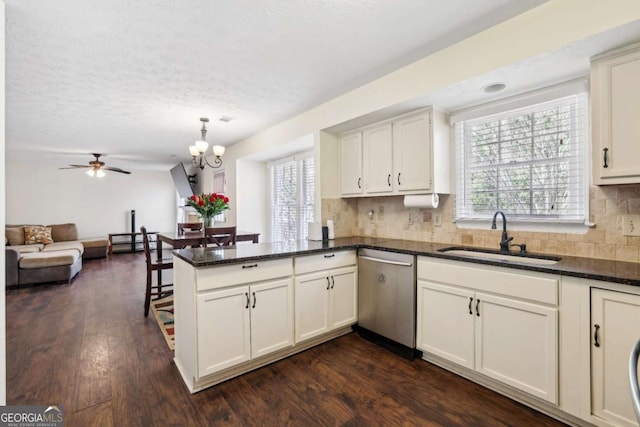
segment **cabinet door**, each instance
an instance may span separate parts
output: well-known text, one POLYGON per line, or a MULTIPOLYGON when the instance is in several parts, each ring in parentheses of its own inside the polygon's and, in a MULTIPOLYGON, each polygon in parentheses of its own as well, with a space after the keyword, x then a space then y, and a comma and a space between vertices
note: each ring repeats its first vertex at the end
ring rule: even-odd
POLYGON ((630 396, 628 369, 629 359, 632 347, 640 337, 640 296, 598 289, 592 289, 591 296, 591 313, 592 321, 591 330, 592 344, 591 348, 592 362, 592 413, 617 425, 624 426, 637 426, 630 396))
POLYGON ((594 127, 594 166, 596 183, 602 184, 613 183, 636 183, 640 182, 640 127, 638 116, 640 107, 640 48, 634 52, 616 56, 598 63, 596 67, 597 74, 594 78, 594 89, 597 93, 593 101, 594 127), (604 160, 606 150, 606 168, 604 160))
POLYGON ((365 184, 365 192, 369 194, 376 193, 389 193, 393 191, 392 170, 392 137, 391 124, 384 125, 367 129, 363 131, 363 173, 365 184))
POLYGON ((558 375, 557 360, 558 356, 557 349, 557 309, 476 292, 476 302, 480 301, 476 321, 476 346, 475 369, 481 373, 552 403, 557 403, 557 379, 558 375))
POLYGON ((357 321, 357 267, 346 267, 348 268, 337 269, 330 272, 330 279, 331 283, 330 288, 330 329, 333 329, 353 324, 357 321))
POLYGON ((313 273, 295 277, 295 337, 297 343, 324 333, 329 330, 330 321, 329 316, 330 312, 329 307, 330 302, 329 295, 330 280, 328 271, 313 273))
POLYGON ((393 145, 394 181, 396 191, 400 192, 421 190, 428 191, 432 189, 432 148, 430 138, 429 113, 400 120, 393 123, 393 145))
POLYGON ((441 357, 471 369, 474 369, 474 328, 475 308, 474 293, 468 290, 442 285, 420 280, 417 286, 417 335, 416 344, 419 349, 441 357))
POLYGON ((197 296, 197 318, 198 374, 200 378, 251 359, 250 328, 249 287, 243 286, 224 290, 204 293, 197 296))
POLYGON ((340 137, 341 161, 341 194, 346 196, 351 195, 358 195, 363 193, 364 184, 362 174, 362 136, 360 132, 340 137))
POLYGON ((293 286, 291 278, 256 285, 252 285, 250 289, 251 297, 251 352, 252 358, 258 357, 292 345, 294 344, 293 333, 293 286))

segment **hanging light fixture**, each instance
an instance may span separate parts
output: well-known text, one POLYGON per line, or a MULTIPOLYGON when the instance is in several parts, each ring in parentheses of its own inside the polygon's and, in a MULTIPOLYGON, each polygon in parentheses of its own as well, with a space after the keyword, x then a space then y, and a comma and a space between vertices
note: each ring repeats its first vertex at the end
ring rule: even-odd
POLYGON ((213 164, 209 163, 205 154, 209 145, 206 141, 206 136, 207 130, 205 125, 210 120, 207 118, 199 118, 202 123, 201 135, 201 139, 195 142, 196 143, 188 148, 192 157, 192 165, 201 169, 204 169, 205 165, 213 168, 217 168, 221 166, 222 162, 221 158, 225 151, 225 147, 220 145, 214 145, 212 150, 215 157, 213 164))

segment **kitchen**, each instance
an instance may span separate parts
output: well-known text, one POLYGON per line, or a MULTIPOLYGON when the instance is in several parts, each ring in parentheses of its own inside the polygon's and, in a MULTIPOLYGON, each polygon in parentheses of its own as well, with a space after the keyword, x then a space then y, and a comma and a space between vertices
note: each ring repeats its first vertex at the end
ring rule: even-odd
MULTIPOLYGON (((463 368, 466 362, 448 363, 445 357, 438 356, 432 341, 419 342, 430 333, 420 328, 418 345, 433 362, 478 382, 572 424, 623 425, 621 420, 605 421, 614 409, 592 407, 592 391, 591 350, 594 345, 592 318, 599 314, 588 309, 592 301, 609 301, 609 292, 633 295, 638 275, 634 268, 639 259, 637 238, 625 236, 621 217, 638 213, 638 184, 591 186, 588 190, 589 224, 584 232, 524 229, 507 213, 508 232, 513 244, 527 244, 526 252, 550 254, 563 258, 550 266, 505 267, 502 261, 474 260, 444 253, 439 250, 466 245, 497 250, 503 240, 501 229, 490 230, 490 219, 485 220, 481 228, 461 228, 456 220, 455 177, 449 176, 449 190, 436 189, 439 199, 438 208, 405 207, 405 196, 394 189, 387 196, 343 197, 338 166, 341 162, 341 136, 392 121, 430 112, 430 105, 445 105, 437 100, 440 88, 452 88, 464 81, 479 89, 468 105, 475 105, 484 96, 480 89, 500 80, 500 68, 520 63, 521 83, 508 86, 507 90, 538 89, 589 76, 589 58, 639 40, 637 21, 640 12, 634 2, 621 2, 618 8, 593 3, 586 11, 581 2, 548 2, 532 13, 524 14, 404 68, 230 147, 225 156, 227 183, 235 222, 248 229, 264 231, 267 204, 252 184, 264 177, 260 152, 284 153, 289 145, 312 149, 320 172, 316 204, 321 221, 335 220, 337 239, 327 247, 311 242, 295 247, 279 246, 277 254, 254 253, 261 245, 238 248, 249 252, 220 262, 217 251, 207 251, 213 258, 175 268, 183 283, 198 282, 210 261, 214 269, 231 267, 240 259, 250 275, 261 269, 251 265, 267 256, 274 274, 249 280, 281 282, 283 277, 292 282, 309 282, 331 293, 343 283, 354 283, 359 271, 355 256, 362 247, 416 255, 417 279, 425 302, 434 302, 434 291, 464 290, 464 317, 475 321, 462 332, 476 337, 487 306, 508 299, 518 308, 534 306, 545 320, 536 332, 536 342, 548 337, 545 348, 536 348, 534 373, 544 372, 545 376, 527 377, 528 384, 515 374, 512 382, 490 377, 496 366, 482 366, 478 372, 463 368), (527 59, 548 55, 558 66, 559 74, 536 81, 541 69, 527 59), (577 11, 568 32, 565 13, 572 8, 577 11), (516 293, 506 284, 514 280, 525 283, 516 293), (496 287, 469 283, 469 277, 480 278, 496 287), (580 52, 578 68, 570 66, 575 52, 580 52)), ((307 343, 312 354, 320 356, 345 346, 341 339, 327 342, 326 347, 312 345, 349 331, 354 319, 347 310, 355 305, 356 298, 342 297, 330 299, 320 318, 344 300, 345 323, 336 320, 335 330, 314 335, 314 323, 309 321, 309 331, 292 329, 294 336, 285 339, 307 343)), ((291 315, 278 320, 287 325, 306 324, 293 309, 305 303, 294 299, 303 296, 280 283, 273 288, 291 302, 291 315)), ((432 365, 417 359, 412 366, 368 347, 375 358, 411 373, 432 365)), ((208 408, 215 406, 203 397, 238 390, 229 381, 194 394, 192 399, 208 408)), ((243 307, 261 307, 263 288, 240 291, 243 307)), ((268 342, 257 348, 256 366, 267 360, 259 357, 285 357, 285 350, 271 348, 268 342)), ((193 334, 183 333, 178 340, 192 340, 177 347, 176 358, 188 358, 195 345, 193 334)), ((253 371, 259 387, 265 388, 265 379, 277 375, 269 368, 253 371)), ((604 158, 593 156, 594 165, 614 165, 619 157, 612 151, 604 158)), ((241 274, 229 274, 228 290, 245 284, 241 274)), ((178 396, 168 392, 162 396, 184 403, 187 392, 182 387, 178 396)), ((163 372, 175 381, 179 374, 174 364, 165 366, 163 372)), ((390 186, 404 181, 386 173, 380 181, 390 186)), ((304 362, 286 362, 296 356, 281 360, 304 371, 304 362)), ((599 320, 601 338, 612 332, 599 320)), ((135 390, 143 382, 131 368, 135 390)), ((161 387, 161 377, 151 377, 152 387, 161 387)), ((455 171, 455 157, 450 155, 449 170, 455 171)), ((156 365, 164 354, 153 354, 151 360, 156 365)), ((402 409, 385 400, 386 404, 402 415, 402 409)), ((110 308, 120 315, 123 309, 110 303, 110 308)), ((475 345, 469 350, 475 357, 481 346, 475 345)), ((433 311, 418 310, 427 320, 433 311)), ((201 181, 212 182, 208 169, 201 181)), ((201 386, 212 385, 206 373, 201 386)), ((257 405, 257 414, 271 408, 257 405)), ((181 313, 201 314, 188 308, 181 313)), ((156 343, 145 335, 144 343, 156 343)), ((115 386, 127 389, 123 380, 115 386)), ((625 318, 615 317, 614 322, 625 322, 625 318)))
MULTIPOLYGON (((387 121, 394 123, 417 114, 424 114, 424 110, 415 110, 401 104, 362 115, 313 133, 309 138, 317 143, 313 145, 320 167, 320 189, 323 222, 334 220, 337 236, 359 235, 379 238, 372 243, 351 242, 344 247, 338 238, 333 249, 353 250, 371 246, 375 249, 389 249, 387 239, 401 239, 423 242, 422 246, 440 245, 438 249, 422 248, 420 243, 408 244, 412 249, 400 249, 418 256, 418 317, 421 305, 433 301, 434 293, 443 283, 451 285, 456 289, 464 288, 470 312, 480 317, 481 306, 497 297, 516 296, 516 305, 524 301, 541 303, 537 315, 546 319, 538 329, 536 342, 545 342, 545 348, 536 348, 538 360, 530 362, 541 369, 521 374, 534 376, 530 384, 516 375, 509 379, 505 373, 495 372, 495 368, 479 368, 480 376, 446 362, 447 357, 437 356, 437 350, 428 343, 420 343, 421 334, 426 334, 418 320, 418 349, 431 349, 427 359, 495 389, 500 389, 511 397, 527 403, 538 409, 571 423, 579 424, 585 422, 601 425, 614 425, 634 422, 629 416, 631 410, 628 404, 622 415, 607 407, 613 390, 604 388, 592 395, 595 403, 592 408, 591 380, 595 386, 601 381, 595 373, 592 379, 590 369, 591 357, 586 349, 591 348, 590 334, 583 332, 595 329, 600 333, 602 314, 585 312, 591 301, 602 301, 603 307, 610 303, 610 295, 622 292, 634 294, 635 290, 626 284, 636 284, 637 277, 632 263, 630 268, 626 262, 638 263, 638 250, 636 238, 624 236, 621 224, 623 215, 637 213, 638 189, 633 178, 607 176, 613 167, 611 153, 605 155, 604 162, 594 160, 593 183, 628 183, 629 185, 591 186, 588 198, 591 205, 588 216, 581 226, 548 224, 541 228, 528 229, 517 221, 509 222, 511 235, 524 251, 544 254, 559 255, 561 259, 554 267, 528 266, 532 270, 544 273, 539 277, 535 275, 506 272, 501 269, 480 269, 472 265, 467 272, 456 262, 457 269, 449 271, 446 262, 442 265, 421 257, 439 256, 437 251, 460 245, 498 249, 501 241, 500 231, 491 231, 487 220, 483 229, 464 227, 453 220, 457 217, 455 199, 450 188, 436 189, 441 182, 432 180, 433 188, 423 188, 421 192, 440 193, 440 206, 435 209, 408 208, 403 206, 404 194, 390 188, 388 197, 375 194, 379 187, 367 194, 367 183, 351 179, 357 191, 363 183, 365 197, 350 197, 344 190, 344 182, 339 182, 345 173, 353 171, 354 161, 347 161, 348 167, 336 174, 336 159, 344 159, 344 152, 340 153, 344 139, 354 132, 362 132, 360 142, 365 141, 367 131, 378 125, 385 126, 387 121), (519 294, 501 284, 499 288, 475 288, 467 282, 458 282, 451 278, 460 274, 468 278, 486 275, 485 281, 505 284, 515 281, 532 283, 519 294), (503 390, 500 384, 486 379, 487 375, 507 385, 503 390), (423 280, 427 283, 434 281, 439 285, 420 287, 423 280), (613 292, 602 297, 595 288, 613 292), (586 388, 573 389, 572 384, 587 384, 586 388), (431 271, 444 271, 435 279, 431 271), (605 269, 611 274, 598 274, 598 269, 605 269), (628 275, 617 273, 621 269, 628 269, 628 275), (612 260, 613 264, 603 264, 601 260, 612 260), (605 172, 600 174, 600 167, 606 164, 605 172), (585 268, 585 263, 597 266, 585 268), (506 274, 502 280, 496 274, 506 274), (426 296, 421 300, 420 291, 426 296), (548 405, 540 400, 553 403, 548 405)), ((322 268, 320 263, 310 270, 305 267, 297 272, 298 258, 304 258, 317 251, 326 251, 328 256, 337 256, 342 251, 332 252, 326 248, 294 247, 275 251, 286 260, 289 266, 274 266, 274 278, 292 277, 296 285, 296 299, 299 292, 297 285, 308 273, 319 272, 318 281, 334 277, 332 271, 355 266, 355 253, 343 256, 352 260, 322 268)), ((192 366, 186 368, 180 364, 191 358, 196 345, 192 335, 188 354, 176 355, 176 361, 187 384, 194 391, 207 386, 207 376, 192 366)), ((192 283, 193 289, 213 290, 200 282, 205 275, 198 267, 207 263, 201 259, 194 263, 195 254, 185 254, 180 257, 196 269, 178 272, 186 283, 192 283)), ((595 64, 591 80, 591 98, 593 102, 606 94, 600 91, 608 85, 598 83, 599 73, 595 64)), ((395 185, 396 176, 380 166, 382 187, 395 185)), ((592 116, 591 120, 599 135, 599 126, 606 126, 597 115, 603 107, 591 103, 592 116)), ((591 57, 596 64, 605 62, 621 52, 612 52, 599 57, 595 53, 591 57)), ((437 160, 447 159, 447 153, 438 158, 438 137, 432 134, 433 157, 437 160)), ((253 263, 261 258, 255 254, 239 255, 238 260, 253 263)), ((322 339, 329 339, 348 331, 339 326, 322 339)), ((570 75, 569 85, 588 87, 588 83, 576 81, 576 75, 570 75)), ((601 159, 601 146, 594 145, 593 159, 601 159)), ((429 123, 436 127, 437 120, 434 110, 426 108, 428 114, 434 114, 429 123)), ((456 364, 473 368, 475 362, 464 359, 456 364)), ((524 332, 518 335, 521 348, 527 348, 524 332)), ((258 141, 258 136, 255 141, 251 141, 236 150, 250 150, 250 146, 258 141)), ((273 350, 276 358, 284 357, 287 353, 279 349, 273 350)), ((453 166, 455 156, 450 156, 443 169, 453 166)), ((238 168, 251 168, 250 161, 237 163, 238 168)), ((265 135, 285 131, 285 127, 266 131, 265 135)), ((434 175, 442 164, 434 161, 432 165, 434 175)), ((282 340, 285 347, 293 342, 293 337, 282 340)), ((191 313, 199 310, 194 306, 188 306, 187 311, 191 313)), ((238 182, 236 196, 242 197, 239 191, 243 183, 238 182)), ((550 90, 565 90, 561 87, 552 85, 550 90)), ((296 312, 294 324, 298 324, 300 314, 296 312)), ((326 112, 325 108, 319 106, 317 114, 326 112)), ((213 379, 213 383, 223 380, 224 376, 213 379)), ((617 394, 620 383, 616 378, 615 382, 617 394)), ((300 337, 296 329, 296 346, 300 337)), ((477 45, 480 50, 492 48, 477 45)), ((422 313, 428 319, 433 320, 428 313, 422 313)), ((249 357, 260 360, 260 354, 249 357)), ((632 46, 624 55, 637 48, 632 46)), ((471 351, 483 352, 481 347, 471 351)), ((259 361, 249 369, 260 366, 259 361)), ((634 158, 631 153, 622 157, 634 158)), ((458 57, 451 55, 453 63, 458 57)), ((630 133, 636 132, 632 124, 630 133)), ((626 318, 627 323, 636 316, 626 318)), ((253 300, 246 296, 249 305, 253 300)), ((244 202, 239 198, 238 207, 244 202)), ((187 301, 195 301, 190 295, 187 301)), ((593 360, 599 360, 594 353, 593 360)), ((504 224, 509 220, 508 214, 504 224)))

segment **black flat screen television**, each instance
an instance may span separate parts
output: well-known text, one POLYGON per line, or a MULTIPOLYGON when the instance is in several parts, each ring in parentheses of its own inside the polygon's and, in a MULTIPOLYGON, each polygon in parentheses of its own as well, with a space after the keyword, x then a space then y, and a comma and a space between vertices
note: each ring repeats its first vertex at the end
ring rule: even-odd
POLYGON ((179 195, 182 198, 187 198, 193 195, 194 191, 189 181, 189 178, 184 167, 183 163, 179 163, 171 169, 170 172, 179 195))

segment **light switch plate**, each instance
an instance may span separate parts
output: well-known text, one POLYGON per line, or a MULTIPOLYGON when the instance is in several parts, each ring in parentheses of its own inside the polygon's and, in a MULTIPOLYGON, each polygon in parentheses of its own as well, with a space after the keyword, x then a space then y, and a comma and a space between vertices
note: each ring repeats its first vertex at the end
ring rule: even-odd
POLYGON ((628 236, 640 236, 640 215, 627 215, 622 217, 623 225, 623 235, 628 236))
POLYGON ((442 218, 441 213, 437 212, 436 211, 433 215, 433 225, 437 227, 440 227, 442 223, 442 218))

